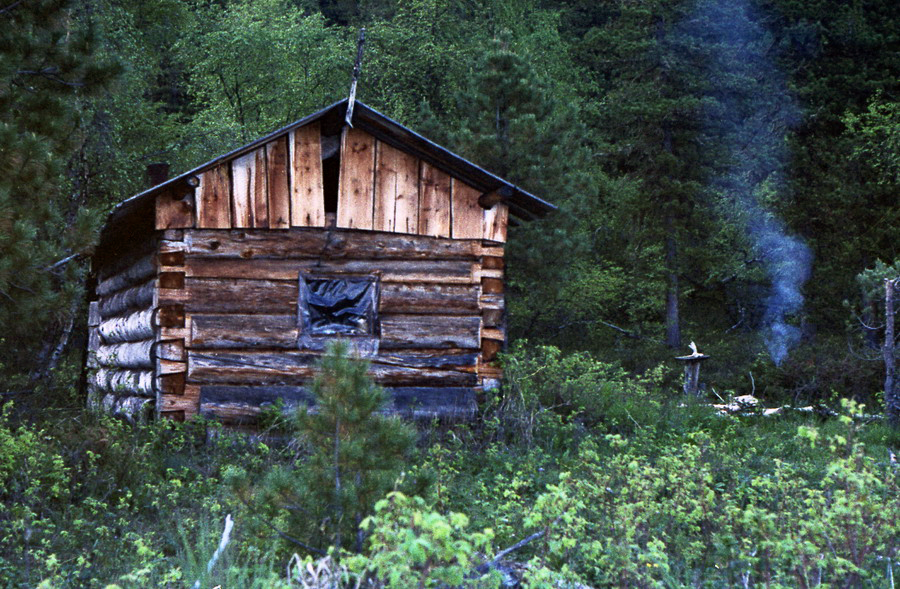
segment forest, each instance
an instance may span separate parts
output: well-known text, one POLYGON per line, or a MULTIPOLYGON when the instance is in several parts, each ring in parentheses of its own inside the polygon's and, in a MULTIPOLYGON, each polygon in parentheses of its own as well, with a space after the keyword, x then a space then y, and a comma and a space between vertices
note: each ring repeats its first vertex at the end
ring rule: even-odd
POLYGON ((894 587, 900 555, 900 387, 893 378, 895 341, 892 288, 900 278, 900 14, 885 0, 0 0, 0 537, 0 587, 894 587), (406 423, 379 414, 385 396, 340 345, 324 357, 314 387, 321 411, 288 416, 274 407, 253 437, 208 421, 125 423, 87 411, 83 383, 87 328, 86 285, 100 228, 115 204, 149 187, 146 166, 165 162, 177 175, 348 96, 361 28, 367 31, 357 95, 365 104, 560 208, 545 219, 511 227, 507 249, 507 318, 510 336, 501 388, 484 394, 474 422, 406 423), (682 363, 692 341, 711 358, 703 364, 698 399, 682 393, 682 363), (759 402, 725 414, 714 407, 748 395, 759 402))

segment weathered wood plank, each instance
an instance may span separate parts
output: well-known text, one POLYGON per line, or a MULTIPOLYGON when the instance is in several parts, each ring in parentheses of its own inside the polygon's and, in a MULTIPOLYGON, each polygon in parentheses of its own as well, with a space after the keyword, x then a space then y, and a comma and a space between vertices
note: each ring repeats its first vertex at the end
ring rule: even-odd
POLYGON ((196 415, 199 410, 200 386, 189 384, 185 386, 182 394, 164 394, 160 396, 159 407, 161 412, 169 412, 184 411, 186 416, 196 415))
MULTIPOLYGON (((273 258, 291 259, 318 258, 402 259, 413 260, 476 259, 487 251, 480 243, 401 234, 389 234, 370 232, 315 229, 303 229, 288 232, 254 231, 188 231, 185 239, 187 253, 206 257, 256 259, 273 258)), ((502 257, 502 249, 492 248, 497 251, 502 257)))
POLYGON ((216 348, 240 348, 244 349, 263 348, 277 348, 296 349, 299 332, 296 314, 274 315, 192 315, 191 333, 192 349, 216 348))
POLYGON ((482 339, 481 354, 483 362, 490 362, 496 359, 498 353, 502 350, 503 344, 504 342, 492 339, 482 339))
POLYGON ((154 367, 153 351, 155 340, 149 339, 144 341, 130 342, 100 346, 96 352, 96 361, 100 366, 127 368, 145 368, 149 369, 154 367))
POLYGON ((495 256, 484 256, 482 259, 482 268, 485 270, 503 270, 505 266, 504 259, 503 257, 495 256))
POLYGON ((281 137, 266 144, 267 185, 268 199, 268 226, 273 229, 282 229, 290 227, 290 189, 288 168, 289 164, 289 158, 287 144, 287 137, 281 137))
POLYGON ((406 233, 418 233, 418 161, 415 157, 382 142, 378 142, 376 152, 375 190, 373 230, 406 233))
MULTIPOLYGON (((224 384, 298 385, 308 383, 318 371, 317 363, 319 355, 292 351, 260 352, 242 350, 238 351, 212 351, 202 352, 188 351, 188 380, 193 383, 224 384)), ((477 376, 472 372, 423 367, 411 367, 380 363, 376 360, 370 364, 368 374, 379 384, 397 386, 412 385, 475 386, 477 376)))
POLYGON ((420 202, 418 234, 446 238, 451 237, 451 179, 449 175, 423 161, 421 167, 419 187, 420 191, 420 202))
POLYGON ((504 291, 504 283, 502 279, 486 277, 481 279, 482 288, 482 292, 487 295, 501 295, 504 291))
POLYGON ((485 240, 504 243, 506 241, 508 220, 508 206, 504 204, 497 204, 489 209, 483 211, 483 239, 485 240))
POLYGON ((139 341, 152 338, 154 334, 154 327, 153 323, 154 313, 152 309, 148 308, 141 311, 128 315, 116 317, 101 322, 97 329, 103 344, 110 344, 139 341))
POLYGON ((104 318, 120 315, 130 311, 146 308, 153 304, 155 289, 155 280, 150 280, 144 284, 116 292, 109 296, 100 298, 99 303, 100 314, 104 318))
POLYGON ((317 121, 294 130, 289 135, 291 181, 291 225, 295 227, 324 227, 325 219, 320 125, 317 121))
POLYGON ((381 339, 380 346, 381 350, 400 349, 431 348, 445 348, 478 349, 480 345, 479 332, 481 317, 416 315, 382 315, 381 320, 381 339))
POLYGON ((99 281, 95 291, 98 295, 103 296, 109 295, 117 291, 134 286, 143 282, 148 278, 156 274, 157 268, 157 262, 152 254, 138 259, 131 265, 121 272, 113 275, 103 280, 99 281))
POLYGON ((156 376, 158 392, 162 395, 179 395, 184 394, 186 385, 185 372, 180 372, 163 374, 156 376))
POLYGON ((487 328, 490 327, 500 327, 503 323, 504 311, 501 309, 486 308, 482 310, 482 316, 483 326, 487 328))
MULTIPOLYGON (((299 408, 314 405, 314 397, 306 386, 252 386, 206 385, 201 387, 201 414, 207 417, 218 419, 230 424, 251 424, 256 422, 262 407, 282 400, 286 414, 295 411, 299 408)), ((390 401, 383 413, 400 415, 413 418, 470 418, 476 409, 474 389, 461 387, 396 387, 387 389, 390 401)))
POLYGON ((197 215, 197 228, 231 228, 231 186, 228 166, 224 164, 200 174, 200 185, 197 190, 199 197, 196 201, 197 215))
POLYGON ((395 387, 387 389, 391 399, 390 413, 396 413, 407 417, 418 418, 431 418, 435 417, 450 418, 468 418, 473 417, 477 409, 474 392, 471 388, 453 387, 395 387))
POLYGON ((484 232, 484 211, 478 203, 478 199, 481 194, 478 190, 454 178, 452 182, 452 239, 482 239, 484 232))
MULTIPOLYGON (((295 316, 298 297, 298 281, 263 281, 236 279, 205 279, 187 278, 186 289, 189 296, 185 306, 188 313, 267 315, 288 315, 295 316)), ((479 307, 478 286, 386 283, 382 285, 379 313, 459 315, 477 315, 479 307)))
POLYGON ((156 357, 160 359, 176 361, 186 361, 185 350, 185 343, 184 339, 176 339, 174 340, 161 340, 157 342, 156 349, 156 357))
POLYGON ((476 314, 479 308, 478 287, 474 285, 387 283, 382 284, 379 311, 383 313, 426 314, 476 314))
POLYGON ((375 139, 364 131, 347 127, 343 132, 341 143, 341 166, 339 178, 339 193, 337 211, 337 227, 364 229, 372 229, 374 209, 375 139))
POLYGON ((174 228, 189 228, 194 226, 194 204, 195 195, 192 188, 189 192, 168 190, 160 193, 156 196, 156 204, 155 209, 156 215, 155 228, 159 230, 174 228))
POLYGON ((160 289, 183 289, 185 281, 185 272, 177 272, 167 271, 165 272, 160 272, 158 276, 158 285, 160 289))
POLYGON ((258 172, 256 168, 256 154, 252 152, 231 161, 232 189, 232 207, 233 213, 232 226, 236 228, 248 228, 253 226, 252 219, 252 206, 256 181, 255 177, 258 172))
POLYGON ((252 227, 265 229, 269 227, 268 199, 268 177, 266 151, 265 146, 254 151, 253 183, 251 194, 251 223, 252 227))
POLYGON ((425 260, 338 260, 318 259, 296 260, 261 259, 250 260, 190 257, 186 260, 185 270, 188 277, 199 278, 219 278, 287 280, 296 279, 301 271, 314 271, 321 274, 369 274, 380 273, 382 283, 405 282, 455 284, 469 284, 478 283, 475 275, 476 263, 464 260, 446 260, 439 263, 425 260))
POLYGON ((186 371, 186 361, 177 361, 162 359, 158 359, 156 363, 156 372, 157 376, 163 375, 185 373, 186 371))
POLYGON ((252 169, 255 159, 252 154, 247 154, 230 161, 230 169, 232 183, 231 190, 231 212, 232 218, 230 226, 237 228, 246 228, 251 227, 250 214, 250 204, 252 197, 252 169))
POLYGON ((491 308, 500 309, 505 308, 505 299, 503 294, 482 294, 480 297, 480 306, 483 308, 491 308))
POLYGON ((284 404, 286 409, 294 409, 301 405, 313 405, 314 397, 309 387, 299 386, 245 386, 223 385, 205 385, 200 387, 200 396, 201 414, 205 406, 212 405, 235 405, 250 406, 259 408, 275 403, 280 399, 284 404))
POLYGON ((183 266, 185 259, 185 251, 169 251, 167 252, 160 252, 159 259, 160 269, 167 267, 174 267, 183 266))
POLYGON ((483 339, 491 339, 499 341, 505 341, 505 334, 503 329, 494 327, 495 328, 486 328, 482 329, 481 335, 483 339))
POLYGON ((172 328, 180 328, 185 326, 186 317, 184 305, 180 304, 167 304, 156 307, 156 323, 159 327, 172 328))
POLYGON ((385 350, 372 360, 380 364, 402 366, 414 368, 439 368, 469 371, 468 368, 475 369, 480 355, 471 351, 461 350, 385 350))
POLYGON ((188 277, 185 282, 188 298, 184 308, 190 313, 216 313, 279 314, 296 313, 298 290, 297 280, 285 281, 220 279, 198 279, 188 277))

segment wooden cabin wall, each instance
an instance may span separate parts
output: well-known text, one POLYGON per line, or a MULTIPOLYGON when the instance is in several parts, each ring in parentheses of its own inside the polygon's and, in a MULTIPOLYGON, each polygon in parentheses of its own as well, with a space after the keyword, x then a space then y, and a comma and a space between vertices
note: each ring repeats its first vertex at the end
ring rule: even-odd
MULTIPOLYGON (((485 210, 478 202, 482 192, 451 176, 437 167, 386 143, 359 129, 345 128, 340 139, 340 164, 335 222, 337 227, 460 239, 475 239, 502 243, 506 241, 508 206, 500 202, 485 210)), ((322 157, 327 153, 321 146, 332 139, 322 137, 319 122, 312 122, 232 159, 223 161, 198 175, 199 184, 196 188, 172 187, 156 197, 156 229, 230 229, 235 228, 284 229, 300 227, 325 227, 330 223, 326 214, 322 157)))
POLYGON ((154 315, 157 269, 154 239, 118 243, 117 255, 94 259, 100 266, 94 268, 97 279, 95 294, 96 299, 89 304, 88 406, 134 418, 141 417, 154 402, 154 349, 155 336, 154 315))
POLYGON ((167 326, 160 329, 158 348, 169 355, 160 377, 171 375, 168 385, 161 388, 159 410, 164 415, 189 417, 198 413, 232 423, 252 421, 261 406, 281 398, 289 405, 307 402, 319 353, 298 348, 298 280, 303 271, 326 275, 378 275, 380 279, 380 348, 370 365, 374 380, 391 391, 396 411, 419 416, 472 414, 475 394, 500 374, 491 363, 503 341, 503 245, 478 239, 456 240, 381 232, 315 228, 275 231, 250 228, 241 230, 168 230, 163 235, 159 278, 168 273, 171 288, 159 288, 158 303, 169 309, 167 326))

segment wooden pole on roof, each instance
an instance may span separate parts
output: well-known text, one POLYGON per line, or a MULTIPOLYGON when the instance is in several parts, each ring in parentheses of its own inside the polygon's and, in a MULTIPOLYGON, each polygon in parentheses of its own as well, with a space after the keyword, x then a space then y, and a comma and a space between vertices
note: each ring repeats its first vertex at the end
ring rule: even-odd
POLYGON ((360 74, 363 54, 363 50, 365 39, 365 28, 362 28, 359 33, 356 59, 352 75, 351 87, 348 102, 345 120, 346 125, 352 127, 352 117, 356 99, 356 92, 358 79, 360 74))

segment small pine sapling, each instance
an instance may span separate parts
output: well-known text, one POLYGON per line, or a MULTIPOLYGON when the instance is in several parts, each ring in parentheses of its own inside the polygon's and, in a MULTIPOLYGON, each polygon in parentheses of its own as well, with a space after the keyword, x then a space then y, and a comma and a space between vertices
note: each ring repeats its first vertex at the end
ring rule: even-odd
POLYGON ((322 359, 319 373, 312 385, 316 404, 308 411, 300 410, 293 423, 297 436, 309 447, 309 457, 292 469, 273 469, 263 483, 251 491, 253 507, 259 507, 261 517, 272 516, 278 527, 287 526, 287 530, 278 535, 317 554, 324 554, 323 546, 327 541, 339 551, 351 545, 355 551, 361 552, 364 540, 359 524, 371 511, 375 503, 392 489, 415 442, 415 428, 399 419, 381 413, 388 400, 387 393, 367 376, 368 363, 352 356, 345 341, 331 344, 322 359))

